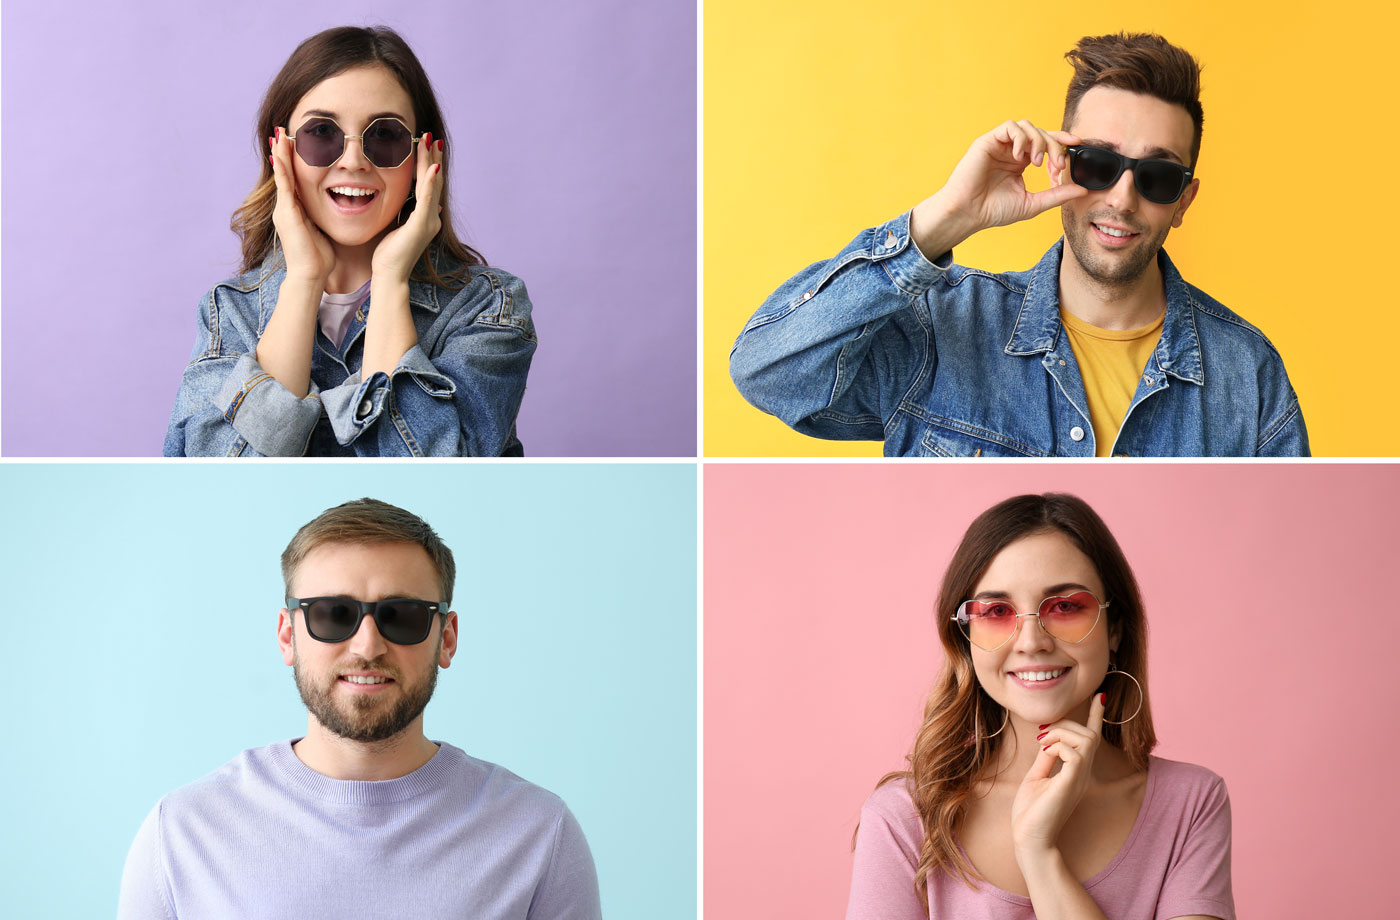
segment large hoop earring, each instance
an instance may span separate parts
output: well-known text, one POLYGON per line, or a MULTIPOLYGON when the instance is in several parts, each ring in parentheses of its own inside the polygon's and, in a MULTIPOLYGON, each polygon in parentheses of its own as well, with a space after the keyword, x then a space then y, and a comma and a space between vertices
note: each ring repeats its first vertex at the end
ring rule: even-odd
POLYGON ((416 196, 412 190, 401 208, 396 218, 395 225, 397 227, 402 225, 404 218, 404 212, 406 208, 411 215, 412 210, 416 207, 416 196))
POLYGON ((1121 725, 1131 721, 1139 714, 1142 708, 1144 700, 1144 696, 1141 685, 1135 677, 1129 673, 1120 669, 1114 664, 1110 664, 1109 669, 1105 676, 1105 680, 1109 676, 1116 674, 1124 676, 1131 680, 1138 689, 1139 697, 1139 703, 1133 714, 1126 719, 1121 721, 1115 721, 1104 719, 1104 724, 1121 725))
POLYGON ((980 705, 974 708, 974 738, 979 741, 984 740, 989 740, 1000 734, 1006 727, 1009 722, 1009 711, 1004 710, 1004 718, 1001 727, 995 732, 989 735, 982 736, 980 730, 980 705))

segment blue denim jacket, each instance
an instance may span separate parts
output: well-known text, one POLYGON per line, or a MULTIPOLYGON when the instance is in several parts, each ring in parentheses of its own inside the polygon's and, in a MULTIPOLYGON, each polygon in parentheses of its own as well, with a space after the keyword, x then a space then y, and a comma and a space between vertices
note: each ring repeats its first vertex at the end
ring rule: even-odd
POLYGON ((200 301, 197 339, 177 396, 164 447, 166 456, 494 456, 523 454, 514 428, 536 342, 528 296, 522 281, 496 268, 473 266, 469 283, 457 291, 410 280, 409 305, 420 343, 408 351, 390 376, 377 371, 366 382, 360 375, 369 302, 352 318, 341 348, 316 329, 309 394, 301 400, 259 367, 255 347, 271 318, 286 271, 278 255, 258 269, 217 285, 200 301))
MULTIPOLYGON (((731 352, 731 375, 750 403, 803 433, 822 438, 884 440, 886 456, 965 456, 1094 457, 1096 450, 1081 373, 1059 317, 1058 277, 1063 241, 1057 242, 1031 271, 995 274, 952 264, 950 254, 931 264, 911 241, 908 213, 859 235, 833 259, 810 266, 772 294, 749 321, 731 352)), ((1308 440, 1299 405, 1278 353, 1258 330, 1183 279, 1163 250, 1158 255, 1168 303, 1159 344, 1149 359, 1113 447, 1114 456, 1307 456, 1308 440)))

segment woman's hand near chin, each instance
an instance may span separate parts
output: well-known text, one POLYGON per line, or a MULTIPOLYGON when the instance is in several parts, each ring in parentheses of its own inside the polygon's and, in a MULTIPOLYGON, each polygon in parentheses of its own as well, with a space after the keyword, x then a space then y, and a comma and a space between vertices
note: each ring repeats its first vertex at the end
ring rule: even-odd
POLYGON ((416 184, 417 194, 414 210, 403 225, 390 231, 377 244, 372 258, 370 310, 365 335, 364 356, 361 371, 362 379, 368 380, 373 373, 380 372, 391 375, 405 354, 419 342, 409 306, 408 281, 413 268, 441 227, 440 210, 442 141, 432 142, 430 134, 425 134, 418 151, 416 184))
POLYGON ((1091 778, 1093 761, 1100 743, 1104 710, 1103 695, 1096 693, 1092 698, 1087 726, 1066 719, 1049 724, 1039 739, 1044 746, 1021 783, 1012 805, 1012 835, 1018 859, 1056 849, 1058 835, 1084 795, 1091 778), (1063 763, 1060 771, 1052 777, 1051 772, 1056 761, 1063 763))
POLYGON ((1015 857, 1027 887, 1035 915, 1043 920, 1105 920, 1103 913, 1069 869, 1057 844, 1059 834, 1085 794, 1091 779, 1094 756, 1101 741, 1104 709, 1104 695, 1096 693, 1092 698, 1087 726, 1066 719, 1049 724, 1040 739, 1045 745, 1021 783, 1012 806, 1012 832, 1015 857), (1057 759, 1063 766, 1055 776, 1050 773, 1057 759))
POLYGON ((400 226, 389 231, 376 246, 372 259, 372 278, 407 282, 415 265, 441 227, 440 206, 442 183, 441 175, 442 141, 433 142, 429 133, 420 140, 417 160, 416 199, 414 208, 407 220, 400 226))
POLYGON ((259 365, 298 398, 304 398, 310 390, 310 375, 317 313, 325 283, 335 265, 335 254, 330 242, 310 218, 298 200, 291 158, 291 143, 279 127, 270 143, 273 152, 271 158, 277 191, 273 222, 281 242, 287 269, 272 316, 257 344, 255 356, 259 365))
POLYGON ((273 214, 273 223, 279 237, 286 261, 288 278, 294 281, 315 282, 322 286, 334 268, 336 260, 332 244, 311 219, 299 201, 292 162, 292 143, 279 126, 270 141, 273 172, 277 190, 277 196, 273 214))

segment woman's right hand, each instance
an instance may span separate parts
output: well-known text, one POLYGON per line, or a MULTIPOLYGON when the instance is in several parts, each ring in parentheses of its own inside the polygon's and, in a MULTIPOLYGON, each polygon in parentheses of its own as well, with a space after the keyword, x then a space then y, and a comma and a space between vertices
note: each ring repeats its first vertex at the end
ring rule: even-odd
POLYGON ((292 162, 293 144, 279 126, 269 140, 277 196, 273 214, 273 223, 280 239, 286 261, 288 278, 323 284, 335 266, 335 254, 330 242, 315 224, 301 205, 296 189, 295 175, 292 162))

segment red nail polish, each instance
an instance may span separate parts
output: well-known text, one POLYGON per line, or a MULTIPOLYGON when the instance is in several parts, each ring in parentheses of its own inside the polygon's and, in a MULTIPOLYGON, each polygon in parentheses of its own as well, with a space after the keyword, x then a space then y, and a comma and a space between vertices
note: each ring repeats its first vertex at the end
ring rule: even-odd
POLYGON ((1047 724, 1043 724, 1039 725, 1039 728, 1043 730, 1044 729, 1048 728, 1048 722, 1047 724))
POLYGON ((1049 748, 1049 746, 1046 746, 1042 748, 1043 752, 1048 752, 1049 748))
POLYGON ((436 142, 437 151, 440 152, 442 151, 444 142, 441 139, 436 142))
POLYGON ((432 136, 431 132, 427 132, 426 137, 426 146, 431 149, 432 146, 432 136))
POLYGON ((272 165, 275 158, 271 155, 269 155, 269 159, 270 165, 272 165))
POLYGON ((1100 693, 1100 702, 1106 705, 1106 693, 1100 693))
POLYGON ((1048 733, 1048 730, 1047 732, 1043 732, 1041 733, 1037 736, 1037 740, 1039 740, 1045 737, 1048 733))

